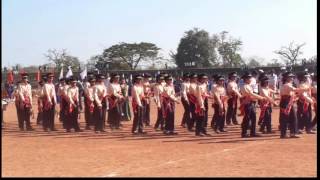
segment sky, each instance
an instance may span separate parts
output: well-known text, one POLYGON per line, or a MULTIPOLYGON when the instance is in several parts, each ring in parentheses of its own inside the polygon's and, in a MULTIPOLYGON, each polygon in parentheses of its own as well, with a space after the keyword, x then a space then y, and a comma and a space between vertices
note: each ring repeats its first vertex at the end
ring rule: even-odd
POLYGON ((104 49, 120 42, 134 43, 145 42, 155 43, 161 50, 161 54, 168 58, 170 50, 176 52, 179 42, 185 31, 189 30, 195 27, 208 31, 210 35, 226 30, 230 35, 243 41, 243 45, 240 53, 245 58, 257 56, 264 60, 264 64, 272 59, 280 59, 273 52, 293 41, 297 43, 305 43, 302 57, 309 58, 317 54, 317 22, 317 15, 316 0, 192 0, 2 0, 2 66, 12 66, 19 63, 24 66, 35 65, 40 65, 48 62, 44 55, 48 49, 67 49, 68 53, 78 58, 85 63, 91 56, 101 54, 104 49))

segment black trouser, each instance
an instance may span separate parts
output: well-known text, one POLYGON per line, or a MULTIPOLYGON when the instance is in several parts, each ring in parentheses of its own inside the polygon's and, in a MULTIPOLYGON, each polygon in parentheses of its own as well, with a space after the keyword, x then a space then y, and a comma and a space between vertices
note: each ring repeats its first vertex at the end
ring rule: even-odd
MULTIPOLYGON (((19 128, 21 128, 21 110, 19 106, 19 103, 16 102, 15 104, 17 113, 17 116, 19 128)), ((23 126, 22 127, 23 129, 23 126)))
POLYGON ((119 114, 117 106, 113 106, 115 107, 110 107, 109 111, 108 112, 108 119, 110 120, 108 120, 110 123, 110 127, 112 127, 119 128, 120 124, 121 115, 119 114))
POLYGON ((313 119, 311 123, 311 127, 313 128, 317 123, 317 104, 315 107, 315 117, 313 119))
POLYGON ((300 101, 298 101, 297 104, 297 110, 298 126, 299 130, 303 130, 305 128, 307 132, 311 130, 312 126, 311 122, 312 118, 312 114, 311 105, 309 102, 308 107, 308 108, 306 112, 304 112, 303 105, 304 107, 304 103, 300 101))
POLYGON ((65 99, 61 97, 61 102, 60 100, 61 105, 60 108, 61 106, 60 113, 60 120, 61 120, 63 124, 63 128, 66 128, 67 115, 68 107, 68 103, 65 99))
POLYGON ((206 129, 208 122, 208 98, 205 98, 204 101, 204 105, 205 109, 204 114, 204 123, 203 127, 206 129))
MULTIPOLYGON (((106 116, 107 110, 107 102, 103 101, 102 104, 102 125, 104 129, 105 127, 106 116)), ((109 121, 109 118, 108 119, 109 121)))
POLYGON ((136 110, 136 112, 134 109, 134 116, 133 120, 132 133, 134 133, 138 128, 138 132, 141 132, 139 133, 143 132, 143 107, 139 107, 139 105, 136 110))
POLYGON ((250 133, 251 136, 256 134, 256 108, 253 102, 250 102, 244 106, 245 113, 242 124, 241 123, 242 129, 242 135, 246 135, 247 133, 248 127, 249 129, 249 124, 251 124, 250 129, 251 130, 250 133))
POLYGON ((92 123, 91 121, 90 123, 90 116, 89 107, 87 103, 87 97, 84 97, 84 114, 86 126, 88 127, 93 124, 92 123))
POLYGON ((211 127, 216 131, 218 128, 221 132, 224 128, 225 120, 225 115, 224 108, 222 113, 219 113, 219 105, 215 103, 216 104, 213 104, 214 111, 214 115, 213 115, 211 123, 211 127))
POLYGON ((159 108, 157 109, 158 113, 157 120, 154 127, 156 130, 159 126, 160 125, 161 130, 163 130, 164 122, 162 111, 162 108, 159 108))
POLYGON ((94 110, 95 126, 95 131, 102 131, 104 127, 103 114, 103 107, 101 108, 98 107, 96 103, 95 104, 94 110))
POLYGON ((196 125, 195 134, 198 135, 201 133, 202 133, 206 134, 206 130, 205 126, 206 124, 205 120, 206 122, 205 118, 206 120, 205 114, 205 110, 200 114, 196 114, 197 119, 196 120, 196 125))
POLYGON ((55 105, 53 104, 50 109, 46 110, 47 109, 43 109, 43 122, 42 124, 44 129, 48 129, 48 128, 52 130, 54 129, 54 121, 55 113, 54 115, 55 111, 55 105))
POLYGON ((181 101, 184 108, 184 112, 182 120, 181 125, 189 124, 191 116, 190 118, 190 107, 187 101, 183 98, 181 98, 181 101))
POLYGON ((231 124, 231 119, 233 123, 234 124, 238 124, 236 117, 237 107, 237 96, 233 96, 229 99, 228 99, 227 103, 228 105, 226 117, 226 123, 227 125, 231 124))
POLYGON ((43 122, 43 112, 38 112, 37 119, 36 121, 38 121, 35 123, 39 124, 43 122))
MULTIPOLYGON (((296 113, 295 106, 292 106, 290 113, 288 115, 284 114, 281 110, 280 113, 279 119, 280 121, 280 133, 282 137, 286 135, 286 131, 289 125, 290 133, 292 135, 294 135, 296 132, 296 113)), ((285 106, 287 106, 288 102, 282 104, 285 106)), ((280 101, 280 108, 283 107, 280 101)))
POLYGON ((267 107, 265 111, 264 118, 263 116, 261 127, 261 129, 263 132, 266 127, 267 131, 267 132, 271 132, 272 131, 271 122, 271 116, 272 110, 271 105, 267 107))
POLYGON ((73 110, 70 114, 70 112, 67 113, 66 125, 66 129, 69 130, 73 128, 77 131, 80 130, 78 122, 78 114, 79 112, 78 107, 79 109, 78 105, 76 108, 75 106, 73 110))
POLYGON ((144 100, 141 102, 143 103, 144 111, 143 115, 144 115, 143 121, 146 125, 150 125, 150 103, 146 103, 148 102, 144 100))
POLYGON ((194 127, 194 123, 195 123, 197 116, 196 118, 195 108, 195 104, 190 101, 189 100, 190 106, 191 117, 190 120, 188 124, 188 129, 190 130, 194 127))
POLYGON ((169 132, 173 132, 174 130, 174 115, 175 107, 174 107, 175 105, 172 101, 171 104, 172 109, 167 109, 165 121, 165 131, 169 132))
POLYGON ((20 115, 19 126, 20 129, 24 129, 24 122, 26 122, 26 128, 29 129, 31 128, 30 119, 31 111, 30 113, 30 108, 28 108, 24 107, 24 108, 19 110, 20 115))

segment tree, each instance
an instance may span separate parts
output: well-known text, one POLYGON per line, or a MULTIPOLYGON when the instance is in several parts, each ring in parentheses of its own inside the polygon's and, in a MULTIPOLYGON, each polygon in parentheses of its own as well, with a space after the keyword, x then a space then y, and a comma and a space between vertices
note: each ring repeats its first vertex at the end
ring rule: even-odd
POLYGON ((272 62, 271 63, 267 63, 266 67, 267 66, 274 67, 279 67, 284 65, 279 62, 278 63, 278 59, 272 59, 272 62))
POLYGON ((59 51, 55 49, 50 49, 46 52, 48 53, 43 55, 48 59, 49 62, 53 62, 56 66, 57 69, 61 69, 62 65, 65 67, 72 66, 70 67, 74 70, 78 70, 79 66, 80 66, 80 62, 78 58, 70 55, 69 56, 66 49, 61 49, 63 50, 59 51))
POLYGON ((287 65, 292 66, 297 65, 299 58, 298 60, 299 55, 303 54, 302 50, 301 52, 303 45, 304 47, 306 43, 300 44, 296 44, 293 42, 291 42, 288 47, 283 46, 280 50, 274 51, 274 53, 279 55, 284 61, 287 65))
POLYGON ((212 39, 216 45, 219 53, 220 54, 222 59, 222 63, 223 67, 240 67, 243 62, 241 56, 238 52, 240 50, 241 50, 242 41, 240 39, 236 39, 230 36, 228 40, 227 39, 228 32, 227 31, 223 31, 218 35, 213 35, 213 37, 212 39))
POLYGON ((261 65, 258 60, 257 60, 254 58, 250 58, 249 63, 248 61, 247 66, 250 68, 254 68, 262 66, 261 65))
POLYGON ((112 69, 117 68, 118 68, 122 69, 127 67, 131 69, 131 70, 135 70, 139 64, 140 63, 144 61, 149 62, 158 55, 158 51, 161 50, 155 44, 151 43, 142 42, 138 44, 136 43, 123 43, 123 42, 116 45, 114 45, 109 48, 104 50, 102 55, 99 60, 99 62, 104 63, 102 62, 108 63, 108 61, 111 65, 112 69))
POLYGON ((175 61, 177 65, 179 68, 198 67, 209 67, 215 64, 217 59, 216 56, 214 49, 215 49, 215 45, 213 41, 209 38, 209 33, 204 30, 199 30, 198 28, 194 28, 194 29, 187 31, 184 36, 181 39, 177 49, 177 53, 175 54, 171 52, 171 56, 175 61))

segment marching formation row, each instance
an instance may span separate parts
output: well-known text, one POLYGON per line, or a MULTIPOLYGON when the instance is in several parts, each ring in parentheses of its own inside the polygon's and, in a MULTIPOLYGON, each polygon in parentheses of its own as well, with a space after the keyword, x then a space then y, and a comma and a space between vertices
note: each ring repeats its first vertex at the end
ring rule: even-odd
MULTIPOLYGON (((211 135, 207 133, 208 119, 209 99, 212 99, 212 106, 214 114, 210 125, 216 133, 225 132, 224 128, 225 124, 237 124, 237 104, 240 99, 240 108, 243 118, 241 126, 242 130, 241 137, 256 137, 256 107, 258 102, 261 109, 258 124, 262 133, 273 133, 271 123, 271 115, 273 105, 280 107, 280 138, 287 138, 286 131, 290 129, 290 137, 295 138, 305 129, 307 133, 314 133, 312 129, 316 123, 316 114, 312 122, 312 107, 317 113, 317 94, 316 75, 312 78, 316 83, 310 83, 310 75, 306 72, 298 74, 299 85, 295 87, 293 83, 294 74, 290 72, 282 73, 282 85, 280 89, 280 99, 275 98, 276 91, 268 86, 269 79, 267 75, 261 73, 258 79, 259 85, 258 93, 254 92, 252 84, 256 79, 247 71, 242 77, 244 84, 240 89, 237 83, 238 76, 236 72, 232 72, 228 76, 227 84, 223 75, 215 75, 210 92, 208 86, 208 76, 204 74, 184 74, 180 92, 177 94, 173 85, 173 77, 161 72, 156 78, 156 84, 150 84, 151 75, 147 74, 134 76, 131 90, 133 117, 132 134, 145 134, 143 128, 150 125, 150 103, 153 98, 158 110, 158 116, 154 128, 159 128, 167 135, 173 135, 178 134, 174 131, 175 113, 175 104, 181 102, 184 108, 181 125, 190 131, 194 131, 196 136, 202 136, 211 135)), ((123 115, 122 108, 124 102, 128 103, 128 87, 124 95, 119 84, 120 78, 119 74, 112 74, 109 85, 105 86, 105 76, 101 74, 94 75, 90 72, 84 85, 84 107, 86 126, 88 130, 93 126, 96 133, 104 132, 106 115, 108 110, 108 123, 112 129, 119 129, 121 125, 120 121, 123 115)), ((60 118, 66 131, 71 133, 71 128, 81 132, 78 121, 81 99, 75 78, 71 77, 67 79, 60 79, 60 84, 57 93, 60 98, 60 118)), ((54 77, 51 72, 39 82, 38 97, 38 124, 41 119, 44 131, 55 131, 54 119, 57 100, 56 91, 53 82, 54 77)), ((28 82, 28 74, 24 73, 15 93, 15 103, 17 110, 19 126, 20 130, 24 130, 24 121, 26 124, 26 130, 33 130, 30 124, 30 117, 32 109, 32 93, 31 86, 28 82)))

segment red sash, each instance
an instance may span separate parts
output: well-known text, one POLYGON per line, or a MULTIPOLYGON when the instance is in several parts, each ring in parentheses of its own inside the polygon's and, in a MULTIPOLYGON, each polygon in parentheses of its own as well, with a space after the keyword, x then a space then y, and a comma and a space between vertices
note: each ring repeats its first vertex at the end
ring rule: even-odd
POLYGON ((197 100, 196 96, 192 95, 194 94, 187 93, 187 96, 190 102, 194 103, 192 104, 197 104, 197 100))
POLYGON ((43 109, 45 110, 49 110, 54 106, 53 102, 54 98, 52 96, 51 100, 52 104, 51 106, 48 100, 48 97, 46 96, 44 96, 43 101, 43 109))
POLYGON ((239 108, 240 112, 239 116, 241 116, 245 115, 245 105, 251 102, 251 99, 247 96, 240 98, 240 103, 241 101, 240 106, 239 108))
POLYGON ((168 112, 173 112, 173 106, 172 102, 173 103, 171 99, 168 97, 166 97, 162 96, 162 101, 163 99, 162 104, 163 104, 162 108, 162 112, 163 118, 166 118, 168 113, 166 112, 170 111, 168 112))
POLYGON ((267 109, 270 105, 270 102, 268 101, 261 101, 260 108, 261 110, 259 118, 259 122, 263 122, 262 121, 265 115, 265 113, 267 109))
POLYGON ((290 98, 289 102, 286 108, 280 108, 280 112, 284 113, 285 115, 289 115, 294 102, 294 96, 282 96, 281 98, 287 99, 285 98, 290 98))
POLYGON ((24 102, 22 102, 24 107, 26 108, 30 108, 31 106, 31 101, 29 97, 29 96, 24 95, 24 100, 25 98, 24 102))
POLYGON ((307 101, 302 95, 299 99, 299 101, 303 103, 303 111, 305 114, 308 110, 309 103, 307 101))
POLYGON ((69 106, 69 113, 71 114, 75 109, 76 106, 77 108, 78 100, 77 102, 76 97, 74 97, 73 100, 75 104, 76 105, 73 105, 69 106))

